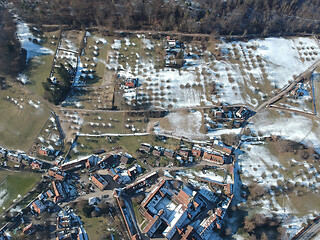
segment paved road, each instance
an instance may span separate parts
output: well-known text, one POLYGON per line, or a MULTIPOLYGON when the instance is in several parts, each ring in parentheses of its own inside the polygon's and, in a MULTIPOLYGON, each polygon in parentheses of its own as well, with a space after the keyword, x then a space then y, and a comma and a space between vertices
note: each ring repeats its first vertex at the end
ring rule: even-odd
POLYGON ((293 90, 297 83, 298 83, 301 81, 313 72, 316 68, 320 66, 320 60, 316 62, 311 66, 304 72, 299 75, 291 84, 285 87, 276 95, 270 99, 260 105, 256 110, 256 112, 257 112, 274 103, 283 97, 289 92, 292 90, 293 90))
POLYGON ((300 240, 309 240, 316 236, 320 231, 320 220, 318 220, 318 222, 312 225, 302 234, 297 238, 295 239, 300 240))

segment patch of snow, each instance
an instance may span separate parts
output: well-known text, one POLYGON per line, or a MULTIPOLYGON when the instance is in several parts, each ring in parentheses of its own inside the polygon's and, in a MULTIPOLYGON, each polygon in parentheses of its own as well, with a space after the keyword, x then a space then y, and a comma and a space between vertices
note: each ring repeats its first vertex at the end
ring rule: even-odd
POLYGON ((28 24, 22 21, 18 20, 17 23, 17 36, 21 44, 22 48, 24 48, 27 52, 27 61, 32 58, 36 56, 54 54, 54 53, 51 49, 45 48, 38 44, 33 42, 32 40, 36 38, 33 35, 30 31, 28 24))

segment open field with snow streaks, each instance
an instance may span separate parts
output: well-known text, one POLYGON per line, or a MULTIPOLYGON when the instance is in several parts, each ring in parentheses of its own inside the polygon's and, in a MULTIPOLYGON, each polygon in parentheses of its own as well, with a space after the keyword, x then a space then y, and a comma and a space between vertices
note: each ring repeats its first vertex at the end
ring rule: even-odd
POLYGON ((166 108, 186 107, 211 105, 219 101, 231 104, 248 104, 255 107, 264 100, 271 96, 290 82, 298 75, 319 59, 319 48, 314 38, 272 38, 252 40, 245 42, 238 41, 217 43, 214 47, 220 51, 223 57, 217 58, 215 54, 201 48, 197 43, 185 44, 184 55, 185 65, 179 69, 162 66, 164 51, 162 41, 149 40, 147 48, 145 36, 140 36, 146 52, 146 57, 139 54, 137 44, 132 47, 129 38, 125 41, 115 40, 113 68, 118 70, 120 77, 127 78, 139 76, 139 89, 124 89, 124 97, 129 105, 136 101, 143 106, 166 108), (130 61, 129 65, 126 61, 130 61))
POLYGON ((319 174, 320 170, 318 162, 319 160, 319 139, 320 127, 319 123, 315 118, 311 117, 310 118, 286 111, 267 109, 260 112, 250 120, 250 123, 244 132, 243 142, 240 149, 243 151, 239 156, 238 160, 241 171, 241 179, 243 183, 249 186, 254 183, 260 185, 264 190, 264 194, 257 199, 248 199, 242 207, 255 209, 260 208, 257 212, 261 212, 269 215, 275 213, 286 219, 283 224, 291 238, 296 234, 308 218, 313 218, 319 214, 320 210, 319 199, 320 195, 319 174), (286 140, 296 142, 292 150, 288 150, 291 143, 286 140), (279 136, 281 140, 275 140, 275 136, 279 136))

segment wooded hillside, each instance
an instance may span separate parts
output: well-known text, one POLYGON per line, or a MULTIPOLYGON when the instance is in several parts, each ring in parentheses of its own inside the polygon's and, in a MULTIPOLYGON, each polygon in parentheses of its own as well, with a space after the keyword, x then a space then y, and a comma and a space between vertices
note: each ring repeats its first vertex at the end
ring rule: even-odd
POLYGON ((21 48, 20 43, 17 39, 15 34, 16 32, 16 26, 13 21, 11 14, 5 9, 0 7, 0 52, 0 74, 9 74, 14 75, 21 71, 24 67, 25 63, 25 58, 21 52, 21 48))
POLYGON ((68 24, 79 28, 93 26, 104 26, 110 28, 127 29, 169 30, 190 33, 209 33, 213 32, 217 34, 250 34, 289 33, 320 32, 320 0, 180 0, 176 1, 158 0, 67 0, 53 0, 47 1, 31 0, 27 1, 15 0, 8 0, 14 3, 16 7, 20 9, 27 21, 35 23, 50 24, 68 24))

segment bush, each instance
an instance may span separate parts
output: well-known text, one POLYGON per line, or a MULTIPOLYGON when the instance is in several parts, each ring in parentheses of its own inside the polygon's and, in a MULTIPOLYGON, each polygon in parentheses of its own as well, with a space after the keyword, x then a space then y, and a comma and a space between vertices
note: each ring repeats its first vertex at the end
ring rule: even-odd
POLYGON ((101 214, 101 212, 94 210, 91 212, 91 217, 96 218, 94 217, 99 217, 101 214))
POLYGON ((231 146, 235 146, 238 145, 239 141, 240 141, 240 137, 238 135, 232 134, 222 134, 221 136, 221 140, 227 145, 231 146))
POLYGON ((259 184, 256 185, 251 187, 250 192, 251 198, 255 200, 256 199, 260 198, 261 196, 265 194, 266 190, 265 192, 265 187, 259 184))
POLYGON ((86 205, 88 206, 84 206, 82 209, 82 211, 85 217, 89 218, 93 215, 91 215, 95 208, 92 206, 86 205))

